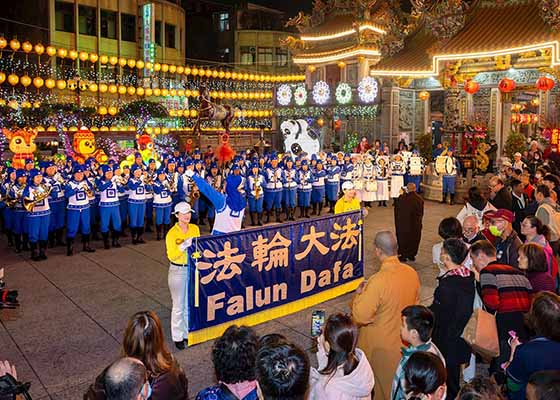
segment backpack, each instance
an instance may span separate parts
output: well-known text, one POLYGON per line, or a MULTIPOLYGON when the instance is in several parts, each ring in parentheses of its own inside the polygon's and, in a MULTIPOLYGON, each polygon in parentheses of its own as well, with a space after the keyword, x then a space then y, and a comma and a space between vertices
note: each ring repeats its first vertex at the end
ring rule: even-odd
POLYGON ((548 226, 551 231, 551 241, 555 241, 559 240, 560 236, 560 212, 557 211, 557 209, 548 204, 540 204, 539 208, 541 207, 548 213, 549 217, 549 222, 548 226))

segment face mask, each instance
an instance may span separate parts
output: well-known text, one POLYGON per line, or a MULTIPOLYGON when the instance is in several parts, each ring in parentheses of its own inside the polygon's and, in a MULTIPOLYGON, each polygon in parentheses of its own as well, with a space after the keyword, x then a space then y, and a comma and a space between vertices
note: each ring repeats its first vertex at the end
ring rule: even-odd
POLYGON ((501 236, 502 232, 503 231, 499 230, 497 226, 493 225, 489 227, 489 230, 492 235, 497 237, 501 236))

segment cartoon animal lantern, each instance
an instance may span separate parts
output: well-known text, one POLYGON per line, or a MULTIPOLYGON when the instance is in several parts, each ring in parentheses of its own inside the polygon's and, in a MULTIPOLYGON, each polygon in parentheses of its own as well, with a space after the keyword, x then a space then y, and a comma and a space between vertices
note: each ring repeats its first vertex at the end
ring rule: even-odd
POLYGON ((146 165, 150 159, 155 158, 154 143, 152 139, 149 134, 143 133, 142 135, 138 136, 136 140, 139 153, 142 155, 142 160, 146 165))
POLYGON ((74 158, 78 163, 83 164, 88 158, 94 158, 98 163, 103 164, 108 161, 108 157, 102 149, 97 149, 94 134, 86 128, 83 127, 74 134, 73 141, 74 158))
POLYGON ((308 156, 312 156, 314 154, 318 154, 320 150, 320 133, 315 132, 304 119, 299 119, 295 120, 288 120, 281 123, 280 128, 284 138, 284 144, 286 153, 290 153, 294 156, 297 156, 304 151, 308 156))
POLYGON ((228 162, 232 161, 235 155, 235 151, 229 144, 229 134, 223 133, 220 138, 221 143, 217 147, 214 154, 218 161, 219 165, 224 165, 228 162))
POLYGON ((12 152, 14 154, 12 160, 12 167, 17 169, 24 168, 25 160, 34 158, 34 153, 36 150, 36 145, 34 141, 38 133, 37 131, 20 129, 13 132, 7 129, 3 129, 2 132, 9 141, 9 148, 12 152))

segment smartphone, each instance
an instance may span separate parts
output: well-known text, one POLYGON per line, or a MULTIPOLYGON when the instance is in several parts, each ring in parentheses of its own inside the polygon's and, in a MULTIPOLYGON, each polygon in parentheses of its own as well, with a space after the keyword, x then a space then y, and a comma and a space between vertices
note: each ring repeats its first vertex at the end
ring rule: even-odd
POLYGON ((322 331, 325 321, 325 311, 323 310, 315 310, 312 312, 311 325, 311 336, 314 337, 318 337, 321 335, 322 331))

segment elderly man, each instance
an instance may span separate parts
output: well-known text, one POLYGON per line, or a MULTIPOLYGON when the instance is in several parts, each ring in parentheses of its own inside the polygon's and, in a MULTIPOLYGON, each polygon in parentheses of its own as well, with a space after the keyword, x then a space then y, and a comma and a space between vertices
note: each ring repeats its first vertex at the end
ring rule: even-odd
POLYGON ((517 234, 513 229, 512 224, 514 220, 514 215, 510 210, 500 209, 499 210, 488 213, 491 223, 489 230, 491 234, 497 237, 496 244, 497 262, 517 268, 518 268, 518 249, 523 245, 517 234))
POLYGON ((503 180, 499 177, 495 176, 490 179, 489 183, 490 193, 490 201, 492 205, 498 209, 503 209, 512 210, 512 198, 511 194, 508 189, 505 185, 503 180))
POLYGON ((399 260, 403 262, 410 260, 415 261, 421 239, 422 227, 422 222, 424 211, 424 201, 416 192, 416 187, 415 183, 408 183, 406 187, 406 191, 400 195, 396 202, 394 211, 396 232, 398 244, 398 248, 399 260))
POLYGON ((151 394, 150 384, 147 380, 147 372, 145 367, 142 362, 134 358, 126 357, 116 361, 106 370, 104 380, 105 394, 107 400, 144 400, 149 398, 151 394))
POLYGON ((475 242, 479 240, 485 240, 485 236, 480 232, 480 228, 479 226, 477 217, 474 215, 470 215, 465 218, 463 222, 462 228, 463 232, 463 240, 467 245, 471 245, 475 242))
POLYGON ((417 303, 420 286, 419 277, 415 270, 399 261, 397 257, 397 241, 395 235, 388 231, 377 232, 374 242, 374 252, 381 262, 380 270, 372 276, 358 288, 351 303, 352 317, 359 327, 358 347, 364 351, 373 369, 376 381, 375 390, 375 400, 384 400, 389 399, 391 395, 392 379, 401 356, 401 349, 402 345, 400 336, 401 318, 401 310, 410 305, 417 303))

